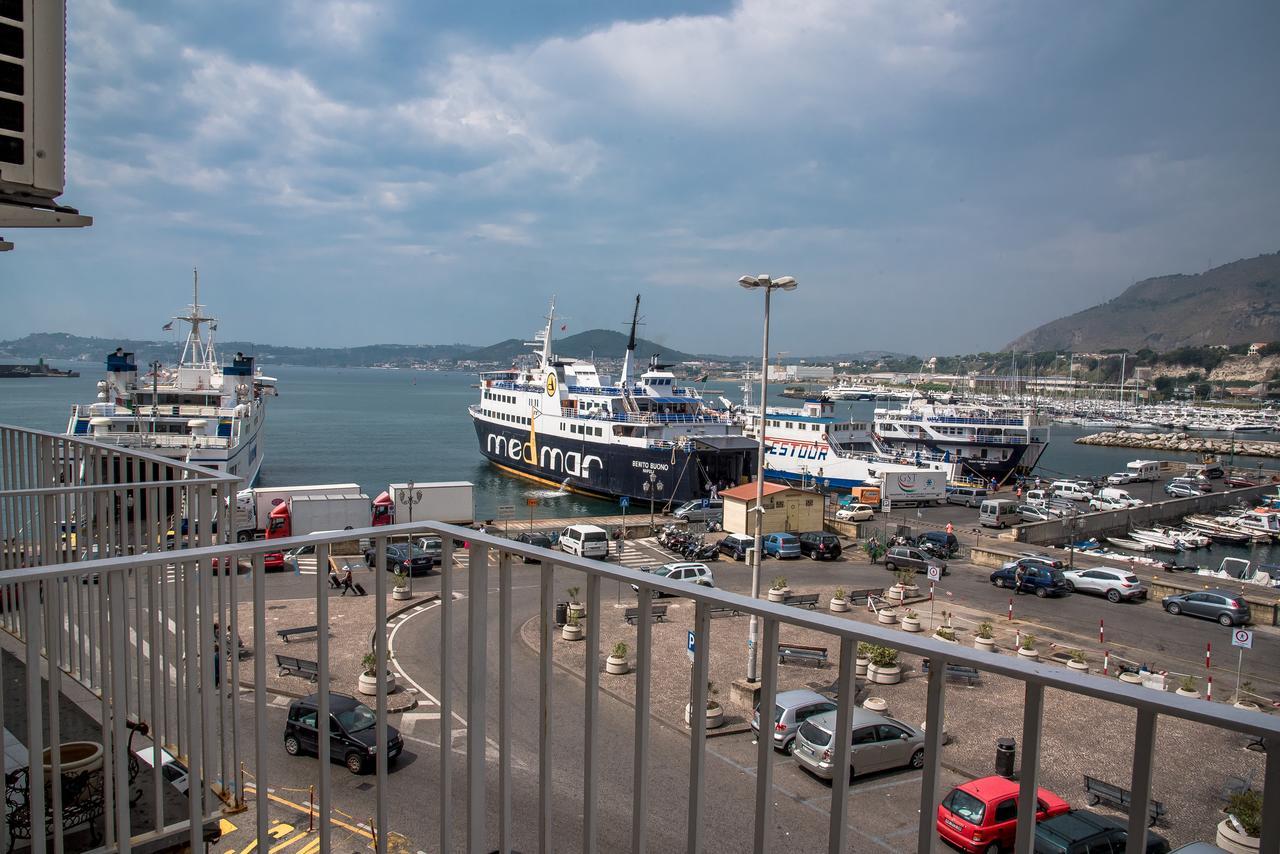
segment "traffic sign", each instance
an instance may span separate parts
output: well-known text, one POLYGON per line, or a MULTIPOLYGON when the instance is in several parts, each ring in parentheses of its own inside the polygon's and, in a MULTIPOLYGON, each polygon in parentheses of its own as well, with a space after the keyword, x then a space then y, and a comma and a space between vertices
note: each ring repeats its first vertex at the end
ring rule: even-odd
POLYGON ((710 506, 710 498, 703 498, 700 505, 701 509, 708 509, 710 506))
POLYGON ((892 508, 892 500, 889 498, 885 498, 883 502, 883 512, 887 514, 891 512, 892 508))
POLYGON ((619 497, 619 504, 621 508, 625 509, 629 507, 629 497, 624 495, 619 497))
POLYGON ((538 498, 526 498, 526 504, 531 507, 537 506, 538 502, 538 498))
POLYGON ((1235 629, 1233 632, 1232 645, 1238 647, 1252 649, 1253 631, 1244 629, 1235 629))
POLYGON ((515 509, 514 505, 500 505, 497 507, 498 517, 502 519, 510 519, 514 514, 515 509))
POLYGON ((696 648, 696 637, 694 632, 690 630, 687 633, 687 654, 691 662, 694 660, 696 648))
POLYGON ((941 567, 935 564, 929 564, 927 572, 927 576, 930 581, 935 582, 941 580, 941 567))

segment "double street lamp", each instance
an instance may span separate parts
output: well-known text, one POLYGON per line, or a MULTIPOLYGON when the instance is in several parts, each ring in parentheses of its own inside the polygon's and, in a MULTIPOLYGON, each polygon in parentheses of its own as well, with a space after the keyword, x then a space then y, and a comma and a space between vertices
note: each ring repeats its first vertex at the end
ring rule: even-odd
MULTIPOLYGON (((775 280, 766 274, 755 276, 744 276, 739 279, 740 286, 749 290, 764 289, 764 323, 759 402, 759 418, 757 426, 758 450, 756 478, 756 496, 751 594, 753 599, 759 598, 760 588, 760 565, 762 556, 764 475, 765 467, 765 430, 767 414, 767 394, 770 314, 771 295, 774 290, 792 291, 796 289, 798 283, 793 277, 785 276, 775 280)), ((758 653, 759 625, 757 616, 753 613, 750 618, 748 640, 747 680, 753 682, 758 680, 758 653)))
MULTIPOLYGON (((413 481, 408 481, 405 489, 397 494, 397 502, 406 506, 408 510, 408 518, 406 522, 413 523, 413 507, 422 501, 424 496, 423 490, 419 489, 415 491, 415 485, 413 481)), ((407 544, 405 562, 405 567, 408 578, 408 588, 410 596, 412 595, 412 551, 413 545, 411 532, 407 537, 407 544)))
POLYGON ((650 500, 650 536, 654 534, 655 515, 654 511, 656 495, 662 492, 664 488, 663 484, 658 478, 655 471, 649 470, 647 480, 642 483, 642 489, 648 496, 650 500))

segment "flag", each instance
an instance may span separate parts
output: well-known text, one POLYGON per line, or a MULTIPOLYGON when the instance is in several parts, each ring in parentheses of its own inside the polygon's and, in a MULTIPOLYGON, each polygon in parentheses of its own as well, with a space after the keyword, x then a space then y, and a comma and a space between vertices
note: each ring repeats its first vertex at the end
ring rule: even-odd
POLYGON ((562 331, 562 332, 567 330, 567 324, 562 324, 561 328, 560 326, 560 331, 562 331))
POLYGON ((696 383, 703 383, 707 382, 709 378, 709 374, 704 373, 696 379, 696 383))
POLYGON ((162 327, 163 331, 171 331, 173 327, 173 321, 170 321, 162 327))

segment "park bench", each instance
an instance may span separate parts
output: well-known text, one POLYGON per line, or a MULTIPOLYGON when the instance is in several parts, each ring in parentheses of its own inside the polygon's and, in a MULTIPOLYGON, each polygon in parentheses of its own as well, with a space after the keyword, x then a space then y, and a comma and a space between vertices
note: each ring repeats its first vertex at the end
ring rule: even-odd
POLYGON ((866 604, 870 596, 879 596, 883 594, 883 587, 875 587, 850 591, 846 595, 846 599, 851 605, 866 604))
POLYGON ((291 637, 297 635, 315 633, 319 630, 317 625, 304 626, 281 629, 276 630, 276 634, 285 642, 288 643, 291 637))
POLYGON ((812 611, 818 606, 819 594, 814 593, 808 594, 790 595, 784 598, 783 603, 788 606, 806 607, 812 611))
POLYGON ((723 616, 740 616, 741 612, 733 606, 723 605, 713 605, 708 607, 708 613, 710 617, 723 616))
MULTIPOLYGON (((1131 791, 1083 774, 1084 787, 1086 794, 1086 803, 1091 806, 1103 803, 1128 813, 1131 807, 1131 791)), ((1149 804, 1148 811, 1148 826, 1153 826, 1168 813, 1164 803, 1152 799, 1149 804)))
POLYGON ((316 662, 276 653, 276 658, 280 676, 295 675, 314 681, 318 680, 318 666, 316 662))
POLYGON ((818 666, 825 666, 828 658, 828 652, 826 648, 796 644, 784 643, 778 643, 778 650, 779 664, 785 664, 792 660, 814 664, 818 666))
MULTIPOLYGON (((666 619, 668 605, 651 605, 650 618, 651 622, 664 622, 666 619)), ((624 618, 628 624, 635 624, 640 615, 640 607, 627 607, 624 612, 624 618)))
MULTIPOLYGON (((971 666, 947 663, 945 677, 949 680, 962 681, 971 686, 980 681, 980 672, 975 668, 971 666)), ((930 660, 925 657, 922 661, 922 672, 929 673, 930 660)))

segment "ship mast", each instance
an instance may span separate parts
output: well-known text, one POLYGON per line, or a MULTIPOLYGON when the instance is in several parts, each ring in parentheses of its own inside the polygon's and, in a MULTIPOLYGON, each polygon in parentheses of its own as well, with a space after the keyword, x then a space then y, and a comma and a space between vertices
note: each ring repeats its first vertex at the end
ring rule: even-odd
POLYGON ((641 295, 637 294, 635 300, 635 304, 628 342, 620 376, 620 384, 625 391, 631 382, 631 375, 634 367, 633 360, 636 343, 636 331, 638 320, 638 313, 641 295))
POLYGON ((199 299, 198 269, 193 269, 193 300, 188 314, 175 316, 174 320, 186 322, 190 327, 179 364, 181 366, 212 369, 216 367, 216 354, 214 348, 213 332, 216 331, 216 318, 202 314, 199 299), (206 343, 201 333, 201 323, 209 323, 209 336, 206 343), (191 357, 188 364, 188 353, 191 357))

